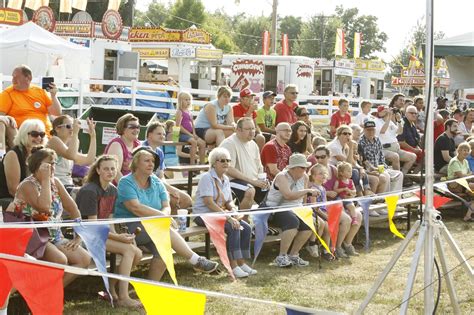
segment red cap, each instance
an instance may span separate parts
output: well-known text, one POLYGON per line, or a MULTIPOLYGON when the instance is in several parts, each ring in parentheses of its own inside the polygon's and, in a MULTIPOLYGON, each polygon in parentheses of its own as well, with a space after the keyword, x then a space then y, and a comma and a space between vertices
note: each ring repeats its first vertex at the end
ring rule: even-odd
POLYGON ((240 98, 249 96, 253 95, 254 97, 256 94, 252 92, 249 88, 246 88, 240 91, 240 98))
POLYGON ((388 110, 388 107, 384 105, 381 105, 377 107, 377 113, 380 113, 385 110, 388 110))

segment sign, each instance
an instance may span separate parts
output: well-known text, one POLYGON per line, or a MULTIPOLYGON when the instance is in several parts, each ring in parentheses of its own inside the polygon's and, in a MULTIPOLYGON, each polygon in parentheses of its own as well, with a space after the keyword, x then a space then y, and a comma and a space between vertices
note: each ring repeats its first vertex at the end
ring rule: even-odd
POLYGON ((365 71, 384 71, 385 69, 385 63, 382 61, 377 59, 369 60, 365 60, 357 59, 355 62, 355 68, 356 70, 365 71))
POLYGON ((201 59, 220 60, 223 58, 223 51, 219 49, 212 49, 196 48, 196 58, 201 59))
POLYGON ((355 67, 355 63, 353 60, 347 59, 338 59, 340 60, 335 60, 334 66, 339 68, 343 68, 354 69, 355 67))
POLYGON ((90 47, 90 39, 80 38, 74 38, 72 37, 68 40, 72 43, 88 48, 90 47))
POLYGON ((259 60, 245 59, 238 59, 233 62, 231 66, 230 83, 230 87, 234 90, 241 90, 245 88, 249 88, 255 93, 261 92, 264 85, 264 77, 265 67, 263 61, 259 60))
POLYGON ((176 30, 169 30, 162 28, 146 28, 132 28, 129 33, 129 41, 132 42, 179 42, 181 39, 181 32, 176 30))
POLYGON ((55 28, 56 19, 55 21, 54 13, 50 7, 46 6, 42 6, 37 10, 33 13, 32 21, 44 29, 53 32, 55 28))
POLYGON ((354 75, 354 71, 350 69, 339 68, 335 68, 334 70, 334 74, 337 75, 349 76, 353 76, 354 75))
POLYGON ((122 20, 120 15, 117 11, 111 10, 107 10, 104 14, 102 20, 102 30, 104 34, 107 38, 114 39, 118 39, 120 36, 122 32, 123 26, 122 20))
POLYGON ((333 67, 334 65, 334 61, 332 60, 328 60, 324 58, 316 58, 315 61, 315 67, 333 67))
POLYGON ((404 68, 401 73, 401 76, 404 77, 425 77, 424 67, 420 67, 418 68, 413 68, 407 69, 409 68, 404 68))
POLYGON ((16 25, 20 25, 23 23, 22 16, 22 12, 21 10, 17 10, 6 8, 0 8, 0 23, 5 24, 16 25))
MULTIPOLYGON (((409 86, 423 88, 425 87, 425 78, 396 77, 392 77, 392 86, 409 86)), ((448 78, 434 78, 434 83, 435 87, 449 87, 450 81, 448 78)))
POLYGON ((193 58, 196 56, 196 52, 195 48, 189 47, 176 47, 170 49, 170 57, 173 58, 193 58))
POLYGON ((207 32, 203 30, 192 28, 188 28, 187 30, 183 31, 181 40, 184 42, 193 43, 205 44, 209 44, 211 41, 211 35, 207 32))
POLYGON ((117 137, 116 129, 111 127, 103 127, 102 135, 102 139, 101 143, 104 145, 107 145, 112 140, 117 137))
POLYGON ((168 59, 170 56, 170 49, 168 48, 133 48, 132 51, 137 52, 139 53, 140 57, 140 59, 168 59))
POLYGON ((71 36, 88 37, 92 37, 93 35, 92 29, 93 31, 92 23, 76 23, 58 22, 55 28, 54 33, 59 36, 71 36))
POLYGON ((297 69, 296 72, 297 77, 301 77, 312 78, 313 74, 313 70, 314 72, 312 65, 308 65, 300 64, 297 69))

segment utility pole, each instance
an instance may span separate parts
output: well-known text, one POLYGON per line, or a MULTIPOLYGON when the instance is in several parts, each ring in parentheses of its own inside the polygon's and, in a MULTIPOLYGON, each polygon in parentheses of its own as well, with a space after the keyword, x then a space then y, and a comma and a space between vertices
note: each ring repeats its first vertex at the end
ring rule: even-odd
POLYGON ((275 54, 277 53, 277 12, 278 0, 273 0, 272 15, 272 28, 270 34, 271 32, 272 44, 272 53, 275 54))

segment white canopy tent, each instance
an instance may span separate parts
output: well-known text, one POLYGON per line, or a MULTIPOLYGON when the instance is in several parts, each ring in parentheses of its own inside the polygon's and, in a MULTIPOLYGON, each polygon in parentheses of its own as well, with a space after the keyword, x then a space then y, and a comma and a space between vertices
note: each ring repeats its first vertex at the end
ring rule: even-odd
POLYGON ((7 75, 11 74, 16 65, 23 64, 27 65, 32 69, 34 77, 50 75, 58 79, 67 78, 82 78, 86 79, 90 78, 91 56, 90 49, 70 42, 44 29, 32 22, 29 22, 18 27, 2 31, 0 35, 0 73, 7 75))

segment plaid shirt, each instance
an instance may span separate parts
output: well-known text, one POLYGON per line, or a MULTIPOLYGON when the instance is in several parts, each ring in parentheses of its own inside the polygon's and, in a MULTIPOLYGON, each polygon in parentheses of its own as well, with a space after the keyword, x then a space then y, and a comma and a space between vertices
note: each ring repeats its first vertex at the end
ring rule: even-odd
POLYGON ((362 158, 364 162, 367 161, 373 166, 376 167, 379 165, 383 165, 387 167, 383 153, 382 148, 382 144, 378 138, 374 138, 373 142, 369 141, 363 134, 359 142, 358 149, 359 154, 362 158))

